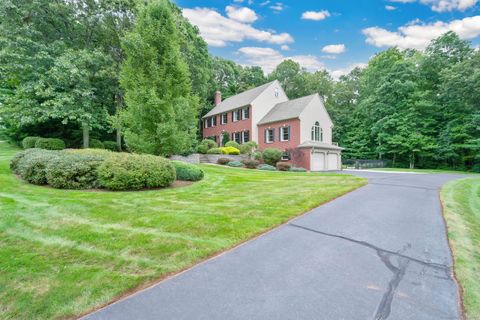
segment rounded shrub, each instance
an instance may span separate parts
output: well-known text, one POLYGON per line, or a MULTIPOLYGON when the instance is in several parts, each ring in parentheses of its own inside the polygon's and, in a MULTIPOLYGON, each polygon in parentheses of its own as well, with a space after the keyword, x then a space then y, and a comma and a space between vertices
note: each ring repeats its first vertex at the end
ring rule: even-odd
POLYGON ((62 155, 62 152, 40 149, 31 149, 36 151, 26 153, 18 162, 16 172, 26 181, 33 184, 42 185, 47 184, 46 169, 47 165, 62 155))
POLYGON ((95 156, 105 158, 116 155, 114 154, 117 154, 113 152, 108 150, 102 149, 92 149, 88 148, 86 149, 72 149, 66 150, 66 153, 73 154, 84 155, 95 156))
POLYGON ((291 167, 289 171, 294 172, 306 172, 308 171, 304 168, 300 167, 291 167))
POLYGON ((89 143, 89 148, 96 149, 105 149, 104 143, 99 140, 95 139, 91 139, 89 143))
POLYGON ((279 162, 276 164, 276 168, 280 171, 289 171, 291 169, 292 165, 290 163, 284 162, 279 162))
POLYGON ((226 165, 233 160, 226 158, 220 158, 217 160, 217 164, 222 165, 226 165))
POLYGON ((217 143, 214 141, 210 139, 205 139, 201 141, 200 145, 204 145, 207 146, 208 150, 212 148, 213 148, 217 147, 217 143))
POLYGON ((38 138, 35 144, 35 148, 37 148, 49 150, 61 150, 65 149, 65 143, 63 140, 55 138, 38 138))
POLYGON ((220 149, 222 154, 231 155, 238 155, 240 154, 240 150, 234 147, 221 147, 223 148, 218 148, 220 149))
POLYGON ((277 169, 273 166, 266 164, 262 164, 258 166, 257 169, 261 170, 272 171, 276 171, 277 169))
POLYGON ((281 159, 282 155, 282 151, 278 149, 274 148, 268 148, 263 151, 263 159, 265 163, 271 165, 271 166, 275 166, 277 162, 279 162, 281 159))
POLYGON ((48 184, 55 188, 66 189, 88 189, 100 187, 98 180, 97 169, 104 160, 104 157, 66 153, 65 154, 52 160, 46 167, 46 178, 48 184))
POLYGON ((233 167, 243 167, 243 164, 241 162, 237 161, 231 161, 227 163, 228 166, 233 167))
POLYGON ((171 161, 175 168, 176 172, 176 178, 177 180, 186 181, 197 181, 202 180, 204 176, 204 172, 198 167, 194 165, 179 161, 171 161))
POLYGON ((36 143, 39 138, 40 140, 40 137, 32 136, 28 136, 30 137, 25 137, 22 141, 22 145, 24 149, 35 148, 36 143))
POLYGON ((258 161, 263 160, 263 153, 259 150, 255 151, 253 154, 253 158, 258 161))
POLYGON ((207 154, 222 154, 222 152, 220 148, 218 148, 214 147, 216 148, 212 148, 207 151, 207 154))
POLYGON ((119 149, 117 143, 114 141, 103 141, 104 149, 117 152, 119 149))
POLYGON ((257 143, 253 141, 249 141, 239 146, 240 153, 243 154, 249 154, 249 155, 253 153, 256 148, 258 147, 257 143))
POLYGON ((32 148, 16 153, 15 156, 11 159, 10 164, 10 168, 12 172, 18 175, 20 174, 19 168, 19 164, 22 159, 30 153, 37 152, 42 149, 38 149, 32 148))
POLYGON ((197 146, 197 152, 201 154, 205 154, 207 153, 209 149, 207 145, 203 144, 201 144, 197 146))
POLYGON ((228 141, 225 145, 225 147, 232 147, 238 149, 240 148, 240 144, 234 141, 228 141))
POLYGON ((259 164, 259 161, 255 160, 251 160, 250 159, 246 160, 243 160, 241 161, 246 168, 251 169, 256 169, 259 164))
POLYGON ((101 186, 111 190, 137 190, 145 188, 167 187, 176 180, 176 174, 174 165, 168 160, 161 157, 149 155, 136 155, 124 153, 120 153, 113 156, 109 157, 98 167, 98 178, 101 186))

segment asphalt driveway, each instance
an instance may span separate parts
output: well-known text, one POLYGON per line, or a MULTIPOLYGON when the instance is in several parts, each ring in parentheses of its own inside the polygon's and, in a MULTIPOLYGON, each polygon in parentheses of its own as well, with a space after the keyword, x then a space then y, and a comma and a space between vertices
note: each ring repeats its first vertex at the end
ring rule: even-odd
POLYGON ((223 319, 403 319, 460 319, 460 311, 457 285, 452 275, 452 261, 441 211, 438 190, 445 182, 465 176, 445 175, 356 172, 355 174, 369 179, 368 185, 322 206, 299 218, 235 249, 87 316, 86 319, 223 319))

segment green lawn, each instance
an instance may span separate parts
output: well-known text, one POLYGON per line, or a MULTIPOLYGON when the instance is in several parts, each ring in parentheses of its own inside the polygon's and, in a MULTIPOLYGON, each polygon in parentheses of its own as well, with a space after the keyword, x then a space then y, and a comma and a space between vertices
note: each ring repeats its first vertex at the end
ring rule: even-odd
POLYGON ((477 174, 473 172, 461 171, 452 170, 434 169, 419 169, 399 168, 373 168, 369 170, 373 170, 385 171, 402 172, 408 172, 429 173, 438 173, 459 174, 477 174))
POLYGON ((448 234, 455 260, 455 272, 463 288, 464 294, 464 303, 468 319, 480 319, 480 178, 455 180, 442 187, 441 196, 444 207, 444 212, 448 228, 448 234))
POLYGON ((204 165, 206 176, 203 181, 181 188, 135 192, 102 192, 61 190, 26 184, 11 174, 7 163, 17 150, 0 141, 0 319, 33 319, 66 318, 81 314, 100 306, 125 293, 174 272, 192 265, 213 254, 233 246, 308 210, 365 184, 366 180, 347 175, 269 172, 204 165))

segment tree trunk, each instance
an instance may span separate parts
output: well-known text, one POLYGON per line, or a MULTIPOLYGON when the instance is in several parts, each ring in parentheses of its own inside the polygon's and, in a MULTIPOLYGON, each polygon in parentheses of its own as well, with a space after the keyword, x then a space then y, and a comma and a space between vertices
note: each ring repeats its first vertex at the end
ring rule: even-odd
POLYGON ((122 137, 121 126, 119 125, 116 130, 116 137, 117 147, 119 151, 122 151, 122 137))
POLYGON ((396 153, 394 153, 393 156, 392 167, 395 168, 396 157, 396 153))
POLYGON ((410 158, 410 169, 414 169, 414 167, 415 163, 414 165, 415 157, 414 152, 412 152, 412 154, 410 158))
POLYGON ((117 147, 119 151, 122 151, 122 125, 119 118, 121 110, 122 110, 123 106, 123 96, 120 92, 115 95, 116 105, 117 103, 116 110, 117 119, 116 134, 116 139, 117 147))
POLYGON ((90 128, 89 128, 88 124, 84 123, 82 124, 83 136, 83 148, 88 148, 89 146, 89 132, 90 128))

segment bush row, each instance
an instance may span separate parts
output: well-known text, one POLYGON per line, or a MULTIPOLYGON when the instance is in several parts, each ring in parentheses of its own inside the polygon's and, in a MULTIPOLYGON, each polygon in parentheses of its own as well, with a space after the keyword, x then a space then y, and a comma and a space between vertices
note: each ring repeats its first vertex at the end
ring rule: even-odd
POLYGON ((253 141, 248 142, 241 145, 234 141, 228 141, 224 147, 218 147, 216 143, 212 140, 208 139, 204 139, 197 147, 197 152, 203 154, 223 154, 230 155, 249 154, 253 154, 254 150, 257 148, 257 144, 253 141))
POLYGON ((298 167, 293 167, 290 163, 282 162, 277 162, 275 166, 267 164, 262 164, 257 160, 250 160, 252 159, 245 160, 240 161, 242 162, 234 161, 230 160, 232 159, 224 158, 219 158, 216 163, 222 165, 227 165, 231 167, 244 167, 250 169, 255 169, 273 171, 279 170, 280 171, 303 172, 307 171, 306 169, 298 167))
MULTIPOLYGON (((32 136, 28 136, 22 140, 22 145, 24 149, 37 148, 49 150, 62 150, 66 148, 65 143, 63 140, 55 138, 44 138, 32 136)), ((91 139, 89 144, 90 148, 101 149, 107 149, 113 151, 118 151, 118 144, 114 141, 105 141, 103 142, 99 140, 95 139, 91 139)))

